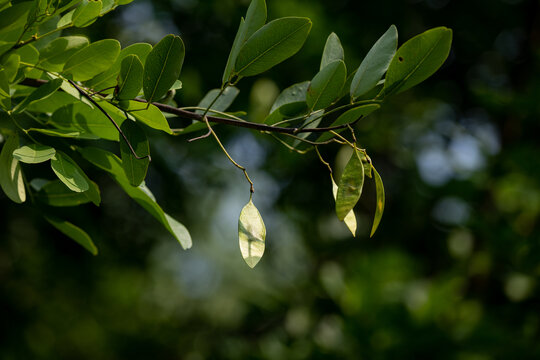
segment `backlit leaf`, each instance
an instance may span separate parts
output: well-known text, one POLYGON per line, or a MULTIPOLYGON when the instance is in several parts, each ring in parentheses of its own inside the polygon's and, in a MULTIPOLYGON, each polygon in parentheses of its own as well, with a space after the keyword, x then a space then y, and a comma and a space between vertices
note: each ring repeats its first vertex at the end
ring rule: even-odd
MULTIPOLYGON (((354 210, 350 210, 345 217, 343 221, 354 237, 356 235, 357 225, 356 217, 354 213, 354 210)), ((333 176, 331 180, 332 182, 332 188, 334 199, 336 199, 337 195, 338 187, 333 178, 333 176)))
MULTIPOLYGON (((352 123, 362 117, 365 117, 372 113, 380 108, 380 105, 376 104, 369 104, 363 105, 348 110, 339 116, 335 121, 327 126, 337 126, 352 123)), ((321 135, 317 141, 325 141, 330 139, 334 136, 331 132, 326 132, 321 135)), ((333 130, 339 133, 344 130, 343 129, 333 130)))
POLYGON ((86 27, 92 24, 99 16, 101 12, 102 6, 102 0, 82 0, 81 4, 77 7, 72 17, 72 21, 74 26, 79 28, 86 27))
POLYGON ((112 90, 106 88, 113 87, 117 84, 117 77, 119 73, 123 59, 130 55, 137 55, 140 61, 144 64, 148 55, 152 49, 151 45, 147 43, 135 43, 121 50, 113 65, 109 69, 86 82, 87 86, 97 91, 102 91, 105 93, 112 93, 112 90))
POLYGON ((8 198, 17 203, 23 203, 26 199, 26 193, 24 185, 22 170, 19 161, 12 156, 13 152, 19 147, 19 139, 17 135, 15 135, 7 138, 0 153, 0 186, 8 198))
POLYGON ((343 172, 343 173, 339 182, 336 198, 336 212, 339 220, 343 221, 345 217, 354 207, 358 201, 361 195, 364 181, 364 167, 362 163, 361 158, 357 150, 355 149, 343 172))
POLYGON ((48 146, 37 144, 31 144, 20 147, 13 152, 13 157, 21 162, 30 164, 41 163, 51 159, 55 155, 56 151, 54 148, 48 146))
POLYGON ((263 256, 265 248, 266 229, 262 218, 258 210, 250 198, 250 200, 241 211, 239 218, 238 228, 239 236, 239 244, 242 256, 246 263, 253 269, 263 256))
MULTIPOLYGON (((88 203, 92 201, 86 194, 86 192, 81 193, 71 191, 64 183, 59 180, 53 180, 55 181, 50 181, 43 185, 35 195, 36 199, 49 206, 62 207, 70 207, 88 203)), ((99 193, 98 185, 91 181, 89 191, 91 188, 95 192, 99 193)))
POLYGON ((51 167, 54 172, 61 181, 71 190, 75 192, 83 192, 89 190, 89 185, 85 177, 78 167, 74 165, 74 161, 64 153, 57 152, 51 160, 51 167))
POLYGON ((78 36, 68 36, 55 39, 45 46, 40 52, 40 54, 38 66, 47 70, 55 72, 60 72, 69 58, 78 51, 88 46, 89 42, 86 37, 78 36))

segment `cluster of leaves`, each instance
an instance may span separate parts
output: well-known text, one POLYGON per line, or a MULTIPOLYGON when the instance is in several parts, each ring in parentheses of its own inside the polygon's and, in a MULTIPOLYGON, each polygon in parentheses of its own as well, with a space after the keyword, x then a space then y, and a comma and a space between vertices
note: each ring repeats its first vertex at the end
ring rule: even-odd
POLYGON ((82 36, 59 36, 64 28, 89 26, 100 16, 130 1, 50 1, 37 0, 15 3, 3 1, 0 6, 0 132, 5 140, 0 155, 0 185, 7 197, 19 204, 29 200, 53 226, 96 255, 98 250, 86 232, 54 214, 53 208, 92 203, 99 206, 101 200, 99 186, 85 174, 83 168, 91 165, 108 173, 126 193, 159 221, 186 249, 191 247, 191 238, 186 228, 163 211, 144 182, 150 161, 150 148, 146 133, 154 129, 174 136, 207 129, 207 133, 192 140, 213 136, 229 160, 243 172, 250 185, 250 200, 240 213, 239 238, 241 252, 249 267, 254 267, 263 255, 266 233, 264 223, 252 200, 253 184, 246 170, 230 157, 210 123, 219 123, 255 129, 273 136, 289 149, 301 153, 314 149, 330 171, 338 218, 355 234, 356 221, 353 209, 361 195, 365 176, 375 179, 377 200, 372 236, 379 224, 384 207, 384 190, 381 178, 365 150, 358 147, 353 124, 379 108, 386 97, 411 88, 432 75, 444 62, 450 50, 452 31, 443 27, 430 30, 406 42, 398 50, 397 29, 392 25, 373 46, 357 69, 349 74, 344 61, 344 52, 338 37, 332 33, 326 42, 319 71, 311 80, 292 85, 279 94, 263 124, 250 122, 227 110, 240 91, 234 86, 243 78, 260 74, 289 58, 301 49, 311 29, 311 20, 299 17, 284 17, 266 23, 267 12, 265 0, 253 0, 241 22, 226 65, 220 88, 210 90, 196 107, 178 108, 173 98, 175 91, 183 88, 179 79, 185 55, 184 44, 179 36, 167 35, 155 45, 137 43, 122 49, 118 41, 109 39, 93 42, 82 36), (353 153, 339 181, 334 181, 331 167, 322 157, 317 147, 333 143, 350 146, 353 153), (194 122, 183 129, 171 129, 167 119, 172 116, 190 119, 194 122), (44 174, 27 180, 21 164, 50 164, 50 168, 33 166, 32 173, 44 174), (109 151, 115 141, 120 157, 109 151), (342 130, 349 130, 351 135, 341 135, 342 130))

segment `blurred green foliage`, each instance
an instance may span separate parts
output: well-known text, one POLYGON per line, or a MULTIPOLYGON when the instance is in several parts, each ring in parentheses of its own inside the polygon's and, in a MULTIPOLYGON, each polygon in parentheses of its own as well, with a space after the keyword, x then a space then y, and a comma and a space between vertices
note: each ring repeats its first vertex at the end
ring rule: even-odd
MULTIPOLYGON (((423 0, 365 2, 349 0, 269 0, 269 18, 294 15, 311 17, 314 26, 303 51, 261 78, 244 81, 237 108, 250 110, 254 117, 265 115, 280 89, 312 77, 318 70, 321 52, 329 32, 336 31, 344 45, 349 68, 356 68, 371 45, 392 23, 397 25, 402 40, 435 26, 446 26, 454 30, 453 50, 445 66, 427 82, 392 99, 378 112, 359 124, 357 135, 381 173, 387 192, 386 210, 377 234, 369 240, 375 190, 369 182, 357 209, 359 238, 353 239, 345 226, 335 218, 330 179, 313 152, 301 157, 252 131, 216 127, 234 159, 248 168, 256 186, 255 200, 268 228, 266 255, 255 269, 248 269, 238 252, 237 218, 246 197, 243 174, 229 164, 212 140, 202 140, 188 144, 185 138, 154 138, 148 182, 162 206, 190 228, 195 246, 186 252, 102 173, 91 174, 104 191, 102 208, 86 205, 65 212, 90 232, 101 252, 95 258, 32 214, 2 197, 0 224, 0 359, 112 359, 123 358, 190 359, 447 359, 470 360, 540 358, 539 278, 540 274, 540 187, 539 106, 538 1, 514 0, 473 1, 423 0)), ((208 90, 218 86, 239 21, 249 2, 229 0, 138 0, 82 30, 93 40, 118 37, 124 46, 137 41, 155 42, 168 33, 180 34, 186 45, 186 56, 177 103, 194 106, 208 90)), ((334 147, 324 154, 338 169, 343 167, 350 154, 334 147)))

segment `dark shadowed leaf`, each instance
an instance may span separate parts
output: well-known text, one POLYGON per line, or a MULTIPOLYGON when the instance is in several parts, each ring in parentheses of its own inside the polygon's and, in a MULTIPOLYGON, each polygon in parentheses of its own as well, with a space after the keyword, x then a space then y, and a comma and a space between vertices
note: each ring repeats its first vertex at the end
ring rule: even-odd
POLYGON ((52 225, 58 230, 82 246, 87 250, 94 255, 98 255, 98 250, 89 235, 84 231, 78 227, 67 221, 53 216, 48 214, 49 215, 44 215, 45 220, 49 222, 52 225))
MULTIPOLYGON (((229 86, 224 91, 217 99, 212 105, 211 109, 222 112, 226 111, 233 102, 239 93, 238 88, 229 86)), ((197 106, 206 109, 214 100, 218 95, 221 89, 214 89, 209 91, 197 106)), ((203 114, 205 110, 196 110, 196 113, 203 114)))
POLYGON ((246 41, 259 29, 265 24, 267 15, 266 4, 264 0, 252 0, 249 7, 246 15, 246 19, 242 18, 230 52, 224 73, 222 79, 223 86, 230 78, 234 68, 239 51, 246 41))
POLYGON ((331 33, 328 37, 325 45, 322 57, 320 66, 320 70, 321 70, 328 65, 336 60, 340 60, 344 61, 344 51, 339 38, 335 33, 331 33))
POLYGON ((387 70, 390 63, 396 51, 398 40, 397 29, 393 24, 377 41, 370 50, 357 70, 350 86, 350 94, 353 99, 363 95, 375 87, 387 70))
POLYGON ((192 241, 189 232, 182 224, 175 220, 163 211, 161 207, 156 203, 155 199, 148 188, 143 184, 138 187, 131 186, 124 172, 121 160, 115 155, 102 149, 86 147, 79 150, 85 159, 97 167, 108 172, 126 193, 154 217, 174 236, 184 249, 189 249, 192 245, 192 241))
POLYGON ((272 21, 261 28, 251 36, 241 48, 234 67, 235 71, 240 77, 256 75, 268 70, 278 64, 297 53, 303 45, 311 29, 311 22, 308 18, 292 17, 286 17, 272 21))
POLYGON ((345 64, 342 60, 337 60, 326 66, 313 78, 309 87, 308 87, 306 100, 309 108, 315 110, 324 109, 330 105, 337 99, 346 80, 346 69, 345 64))
POLYGON ((120 100, 127 100, 135 98, 139 93, 142 87, 143 73, 143 66, 137 55, 129 55, 122 60, 118 83, 118 89, 117 98, 120 100))
POLYGON ((144 66, 143 88, 145 97, 149 103, 159 99, 164 96, 174 83, 179 77, 183 64, 185 53, 184 45, 180 37, 172 35, 167 35, 159 42, 154 47, 147 57, 144 66))
POLYGON ((449 55, 452 39, 452 30, 444 27, 439 27, 427 31, 409 40, 398 49, 389 66, 385 80, 383 91, 385 95, 396 94, 406 90, 416 85, 431 76, 444 62, 449 55))
POLYGON ((142 183, 146 176, 150 160, 147 156, 149 155, 150 151, 148 141, 144 132, 134 121, 128 120, 122 124, 121 129, 133 148, 138 157, 147 157, 143 159, 137 159, 133 154, 126 141, 122 138, 120 140, 120 146, 122 165, 127 178, 132 186, 138 186, 142 183))

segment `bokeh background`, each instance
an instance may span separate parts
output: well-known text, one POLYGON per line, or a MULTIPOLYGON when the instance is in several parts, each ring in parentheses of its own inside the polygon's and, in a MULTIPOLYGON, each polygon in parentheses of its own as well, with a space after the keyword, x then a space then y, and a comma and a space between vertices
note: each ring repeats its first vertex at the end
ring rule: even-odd
MULTIPOLYGON (((187 144, 187 137, 152 136, 152 164, 147 183, 165 209, 189 227, 195 246, 187 252, 102 172, 89 173, 102 188, 103 206, 85 205, 69 211, 71 219, 92 234, 100 253, 96 258, 46 224, 39 215, 0 196, 0 359, 448 359, 471 360, 540 358, 540 225, 540 152, 539 1, 511 0, 396 0, 366 1, 342 0, 268 0, 269 19, 294 15, 310 17, 315 25, 301 53, 261 77, 243 80, 233 110, 248 110, 253 122, 263 118, 277 93, 293 83, 311 79, 317 71, 326 37, 332 30, 341 37, 349 70, 356 68, 373 43, 393 23, 399 28, 400 43, 434 26, 448 26, 455 31, 450 59, 434 76, 417 87, 388 100, 382 110, 358 124, 357 135, 384 179, 387 193, 386 211, 377 234, 368 238, 375 204, 374 185, 368 182, 356 211, 359 224, 357 239, 335 218, 329 175, 312 151, 304 156, 292 153, 268 137, 245 129, 216 128, 233 157, 247 167, 256 187, 255 200, 268 229, 266 254, 255 269, 249 269, 239 255, 236 218, 250 195, 242 173, 232 166, 210 138, 187 144)), ((194 106, 209 89, 217 87, 240 19, 247 9, 248 0, 135 0, 83 30, 91 39, 120 38, 123 46, 142 41, 154 43, 169 32, 181 35, 188 48, 177 103, 194 106)), ((343 166, 346 156, 337 145, 322 151, 337 169, 343 166)))

